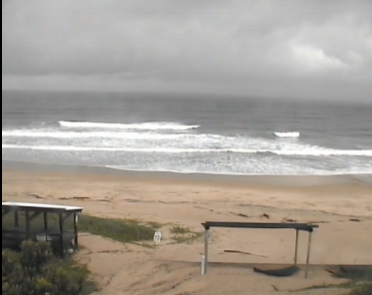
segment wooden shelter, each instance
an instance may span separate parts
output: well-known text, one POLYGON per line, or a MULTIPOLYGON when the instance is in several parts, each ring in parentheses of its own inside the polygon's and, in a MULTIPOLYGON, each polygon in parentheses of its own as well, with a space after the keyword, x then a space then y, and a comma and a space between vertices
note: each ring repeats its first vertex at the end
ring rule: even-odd
POLYGON ((215 227, 250 229, 296 229, 295 246, 294 261, 294 265, 297 265, 299 235, 299 231, 305 231, 309 233, 306 262, 305 279, 308 275, 308 267, 310 262, 310 258, 311 246, 312 235, 314 228, 318 228, 318 225, 311 225, 303 223, 267 223, 253 222, 249 223, 241 222, 212 222, 208 221, 202 224, 205 230, 204 239, 205 243, 204 248, 204 257, 203 264, 204 274, 208 273, 207 272, 208 262, 208 252, 209 236, 210 228, 215 227))
POLYGON ((47 241, 51 243, 53 250, 57 251, 63 256, 65 252, 71 248, 78 248, 78 231, 77 226, 78 218, 78 214, 83 211, 83 207, 67 206, 38 203, 6 202, 2 202, 2 247, 19 248, 24 240, 42 241, 47 241), (70 224, 66 225, 66 220, 70 220, 70 224))

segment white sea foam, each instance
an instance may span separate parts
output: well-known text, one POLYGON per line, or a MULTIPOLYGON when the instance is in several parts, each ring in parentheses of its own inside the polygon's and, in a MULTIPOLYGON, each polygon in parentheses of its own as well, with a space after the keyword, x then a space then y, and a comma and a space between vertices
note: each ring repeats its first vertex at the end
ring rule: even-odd
POLYGON ((275 135, 280 138, 299 138, 300 136, 300 132, 274 132, 275 135))
MULTIPOLYGON (((19 149, 59 151, 98 152, 126 152, 179 154, 184 153, 224 153, 247 154, 270 154, 282 156, 324 157, 331 156, 345 156, 372 157, 372 149, 332 149, 308 144, 298 141, 279 141, 265 138, 244 136, 226 136, 226 135, 174 132, 174 128, 189 128, 191 125, 177 125, 177 123, 157 123, 129 124, 103 124, 103 126, 111 126, 107 129, 99 130, 72 130, 59 127, 7 130, 2 130, 3 142, 2 149, 19 149), (122 129, 112 129, 113 126, 121 126, 122 129)), ((64 122, 73 126, 102 126, 101 123, 94 123, 64 122)), ((300 132, 290 132, 288 133, 274 133, 284 137, 295 137, 300 132)))
POLYGON ((332 149, 312 148, 314 149, 292 150, 287 150, 273 151, 274 154, 289 156, 351 156, 368 157, 372 157, 372 150, 340 150, 332 149))
POLYGON ((175 148, 166 148, 161 147, 147 148, 136 148, 126 147, 122 148, 116 147, 94 147, 72 146, 41 146, 21 145, 3 144, 2 147, 4 149, 23 149, 53 151, 70 151, 93 152, 128 152, 151 153, 203 153, 226 152, 237 152, 250 153, 254 153, 258 152, 254 150, 245 150, 223 149, 209 149, 175 148))
POLYGON ((3 144, 2 149, 27 149, 34 150, 57 151, 68 151, 91 152, 127 152, 150 153, 167 153, 171 154, 190 153, 229 153, 252 154, 262 153, 273 154, 284 156, 312 156, 316 157, 323 156, 349 156, 372 157, 372 150, 346 150, 324 149, 315 147, 306 149, 296 150, 277 150, 230 148, 232 149, 220 148, 209 149, 197 148, 152 147, 145 148, 139 147, 96 147, 74 146, 61 146, 25 145, 3 144))
POLYGON ((179 167, 173 169, 163 168, 146 168, 148 169, 140 168, 130 168, 126 166, 114 165, 106 165, 105 168, 123 171, 148 172, 168 172, 184 174, 200 174, 219 175, 250 176, 258 176, 267 175, 271 176, 275 175, 288 176, 301 176, 299 175, 308 176, 318 175, 321 176, 336 176, 348 174, 355 174, 359 176, 366 175, 368 176, 372 174, 372 169, 358 170, 353 170, 343 169, 332 171, 333 172, 318 170, 308 169, 296 171, 291 170, 284 173, 280 171, 269 173, 246 171, 237 172, 233 172, 225 170, 221 171, 211 170, 197 171, 199 170, 186 169, 183 167, 179 167))
POLYGON ((87 122, 64 121, 59 121, 60 126, 67 128, 71 128, 100 129, 114 129, 137 130, 167 130, 182 131, 186 130, 197 129, 200 125, 187 125, 178 123, 170 122, 154 122, 134 123, 130 124, 112 123, 87 122))
POLYGON ((143 132, 139 133, 135 132, 127 132, 121 131, 117 132, 103 131, 95 131, 77 132, 69 131, 47 130, 43 131, 35 130, 7 130, 2 132, 2 136, 5 137, 33 138, 62 138, 60 139, 96 138, 126 139, 175 139, 190 136, 187 134, 167 134, 155 133, 143 132))

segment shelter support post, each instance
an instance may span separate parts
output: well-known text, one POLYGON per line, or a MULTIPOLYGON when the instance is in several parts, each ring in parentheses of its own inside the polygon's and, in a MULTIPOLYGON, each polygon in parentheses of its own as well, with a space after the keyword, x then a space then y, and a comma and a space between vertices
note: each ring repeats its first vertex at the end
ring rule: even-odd
POLYGON ((309 277, 308 276, 309 265, 310 259, 311 246, 312 240, 312 231, 309 231, 308 247, 307 252, 306 265, 305 274, 305 278, 309 277))
POLYGON ((43 214, 44 224, 44 230, 47 235, 48 229, 48 215, 45 211, 43 214))
POLYGON ((78 248, 78 235, 77 220, 77 215, 78 214, 74 213, 73 218, 74 232, 75 238, 74 237, 75 241, 74 239, 75 248, 78 248))
POLYGON ((296 229, 295 247, 294 263, 296 265, 297 265, 298 253, 298 249, 299 235, 299 231, 300 230, 296 229))
POLYGON ((18 211, 14 211, 14 217, 15 225, 15 229, 17 229, 18 231, 19 227, 19 213, 18 211))
POLYGON ((204 270, 203 274, 205 274, 207 273, 208 261, 208 254, 209 246, 208 248, 209 240, 209 228, 205 228, 204 239, 204 253, 203 266, 204 270))

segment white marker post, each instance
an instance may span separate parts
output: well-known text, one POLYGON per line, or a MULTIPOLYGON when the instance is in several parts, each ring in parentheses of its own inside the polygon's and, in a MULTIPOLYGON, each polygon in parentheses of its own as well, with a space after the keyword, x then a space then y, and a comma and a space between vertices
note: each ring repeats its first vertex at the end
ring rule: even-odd
POLYGON ((153 238, 155 245, 156 248, 160 243, 162 238, 162 233, 160 231, 156 231, 154 234, 154 240, 153 238))
POLYGON ((205 259, 206 259, 204 255, 202 255, 201 258, 201 275, 204 275, 205 273, 205 259))

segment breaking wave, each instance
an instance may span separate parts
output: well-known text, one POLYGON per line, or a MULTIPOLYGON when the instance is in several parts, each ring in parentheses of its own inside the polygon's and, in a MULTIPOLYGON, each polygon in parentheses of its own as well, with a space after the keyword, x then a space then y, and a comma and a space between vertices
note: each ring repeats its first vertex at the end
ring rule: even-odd
POLYGON ((279 137, 280 138, 299 138, 300 136, 300 132, 274 132, 275 136, 279 137))
POLYGON ((126 132, 122 131, 118 132, 96 131, 79 132, 67 131, 67 132, 51 130, 50 131, 26 130, 13 130, 9 131, 3 131, 2 136, 8 137, 31 138, 59 138, 63 139, 86 138, 100 138, 123 139, 175 139, 185 137, 188 135, 186 134, 170 134, 148 133, 126 132))
POLYGON ((271 154, 285 156, 311 156, 315 157, 320 156, 349 156, 368 157, 372 157, 372 150, 339 150, 320 148, 316 147, 312 148, 295 150, 276 150, 254 149, 240 149, 234 148, 228 149, 224 148, 206 149, 201 148, 199 149, 194 148, 150 147, 146 148, 142 147, 95 147, 73 146, 43 146, 21 145, 3 144, 2 149, 23 149, 38 150, 61 151, 95 152, 127 152, 150 153, 167 153, 171 154, 180 153, 229 153, 252 154, 271 154))
POLYGON ((74 128, 79 129, 77 128, 94 129, 113 129, 136 130, 170 130, 177 131, 190 130, 199 128, 199 125, 186 125, 178 123, 170 122, 154 122, 134 123, 130 124, 112 123, 87 122, 70 121, 59 121, 60 127, 70 128, 74 128))

